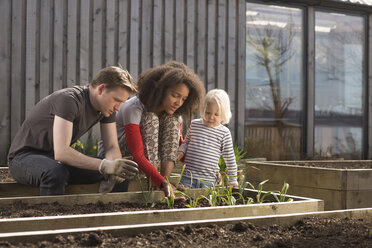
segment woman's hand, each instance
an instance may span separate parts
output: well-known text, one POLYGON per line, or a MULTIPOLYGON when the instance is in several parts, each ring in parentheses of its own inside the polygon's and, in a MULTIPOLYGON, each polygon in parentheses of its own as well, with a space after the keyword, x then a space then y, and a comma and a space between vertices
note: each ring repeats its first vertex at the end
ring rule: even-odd
POLYGON ((165 180, 161 183, 160 190, 162 190, 164 192, 165 196, 166 197, 170 197, 172 194, 174 197, 174 193, 172 187, 168 184, 167 180, 165 180))
POLYGON ((178 152, 177 159, 178 161, 182 161, 181 160, 184 156, 185 155, 184 152, 180 152, 182 151, 178 152))

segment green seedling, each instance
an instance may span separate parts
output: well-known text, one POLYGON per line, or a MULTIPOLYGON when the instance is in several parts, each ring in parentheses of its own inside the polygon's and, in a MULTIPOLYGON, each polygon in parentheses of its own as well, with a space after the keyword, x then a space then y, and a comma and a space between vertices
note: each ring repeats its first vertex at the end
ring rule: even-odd
POLYGON ((210 187, 205 195, 202 195, 203 199, 204 198, 209 202, 210 206, 216 206, 220 204, 221 204, 221 200, 219 192, 219 188, 217 187, 210 187))
POLYGON ((225 195, 221 197, 224 202, 228 205, 236 205, 236 198, 233 196, 232 187, 227 187, 228 189, 226 191, 225 195))
POLYGON ((289 184, 288 183, 284 183, 283 187, 282 187, 281 191, 277 191, 278 195, 279 193, 279 197, 278 198, 277 194, 273 194, 274 198, 279 202, 290 202, 294 200, 292 198, 288 198, 286 201, 286 196, 289 186, 289 184))
POLYGON ((269 182, 268 178, 267 180, 265 180, 259 183, 258 187, 258 189, 259 187, 258 192, 256 197, 257 203, 263 203, 265 198, 273 192, 269 191, 266 193, 262 195, 263 184, 265 184, 268 180, 269 182))
MULTIPOLYGON (((142 185, 142 183, 141 179, 139 175, 137 175, 137 178, 139 182, 142 193, 143 199, 144 197, 144 202, 146 206, 150 203, 150 199, 151 195, 153 192, 152 188, 151 188, 147 191, 145 191, 142 185)), ((155 205, 155 203, 152 204, 155 205)))

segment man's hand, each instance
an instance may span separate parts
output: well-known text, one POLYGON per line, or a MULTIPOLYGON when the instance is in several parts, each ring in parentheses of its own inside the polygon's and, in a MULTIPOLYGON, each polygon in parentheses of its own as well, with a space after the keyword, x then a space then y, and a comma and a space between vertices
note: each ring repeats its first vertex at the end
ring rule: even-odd
POLYGON ((118 183, 121 183, 125 181, 125 179, 121 177, 113 175, 109 175, 109 176, 100 182, 99 191, 99 192, 104 194, 109 193, 113 190, 114 186, 118 183))
POLYGON ((106 175, 115 175, 122 178, 127 179, 132 179, 137 175, 139 171, 137 163, 133 161, 126 159, 119 159, 111 160, 103 159, 100 165, 99 170, 101 174, 106 175))

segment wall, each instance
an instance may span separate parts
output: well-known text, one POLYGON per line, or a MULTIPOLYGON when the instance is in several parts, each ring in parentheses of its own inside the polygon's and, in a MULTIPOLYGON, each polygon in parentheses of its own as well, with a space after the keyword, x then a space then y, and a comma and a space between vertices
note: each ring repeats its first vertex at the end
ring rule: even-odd
POLYGON ((7 150, 11 141, 21 124, 32 108, 39 100, 54 91, 68 86, 88 84, 96 72, 102 67, 119 64, 128 69, 135 79, 143 71, 171 60, 182 61, 195 70, 205 84, 206 89, 221 88, 226 90, 231 98, 233 117, 229 127, 235 140, 242 144, 244 127, 245 57, 245 0, 239 0, 26 0, 0 0, 0 7, 0 78, 0 153, 0 165, 5 163, 7 150))

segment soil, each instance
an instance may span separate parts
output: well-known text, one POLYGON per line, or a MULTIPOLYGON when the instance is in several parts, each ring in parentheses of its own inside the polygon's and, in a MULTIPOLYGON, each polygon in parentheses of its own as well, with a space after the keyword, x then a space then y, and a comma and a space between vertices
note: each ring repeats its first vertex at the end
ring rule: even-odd
MULTIPOLYGON (((143 203, 131 203, 127 202, 113 203, 104 203, 100 202, 96 203, 92 203, 81 205, 63 205, 57 202, 51 204, 47 203, 34 204, 30 205, 25 203, 15 202, 16 203, 5 205, 0 205, 0 219, 12 218, 27 217, 54 216, 66 215, 99 213, 118 212, 133 211, 150 210, 154 210, 169 209, 168 205, 164 202, 159 202, 155 204, 151 205, 147 205, 143 203)), ((175 201, 174 208, 187 208, 186 206, 187 202, 179 200, 175 201)), ((208 207, 209 205, 205 199, 198 200, 198 207, 208 207)))
POLYGON ((297 223, 291 226, 287 227, 276 225, 272 225, 268 227, 261 226, 257 226, 247 222, 240 222, 236 224, 228 224, 220 226, 214 225, 205 226, 191 225, 176 227, 166 230, 160 230, 142 234, 132 237, 120 236, 116 237, 104 232, 93 232, 84 234, 63 236, 56 236, 53 241, 42 241, 35 244, 28 243, 10 244, 8 241, 0 242, 0 247, 142 247, 212 247, 253 247, 257 248, 264 247, 294 247, 298 248, 307 247, 325 247, 329 248, 350 247, 372 247, 372 237, 371 233, 372 223, 364 221, 360 219, 336 218, 308 218, 297 222, 297 223))
POLYGON ((327 161, 315 161, 287 161, 285 162, 277 161, 274 163, 293 165, 301 166, 314 167, 340 169, 372 169, 372 161, 359 161, 361 160, 349 162, 347 160, 343 161, 329 161, 325 160, 327 161))

